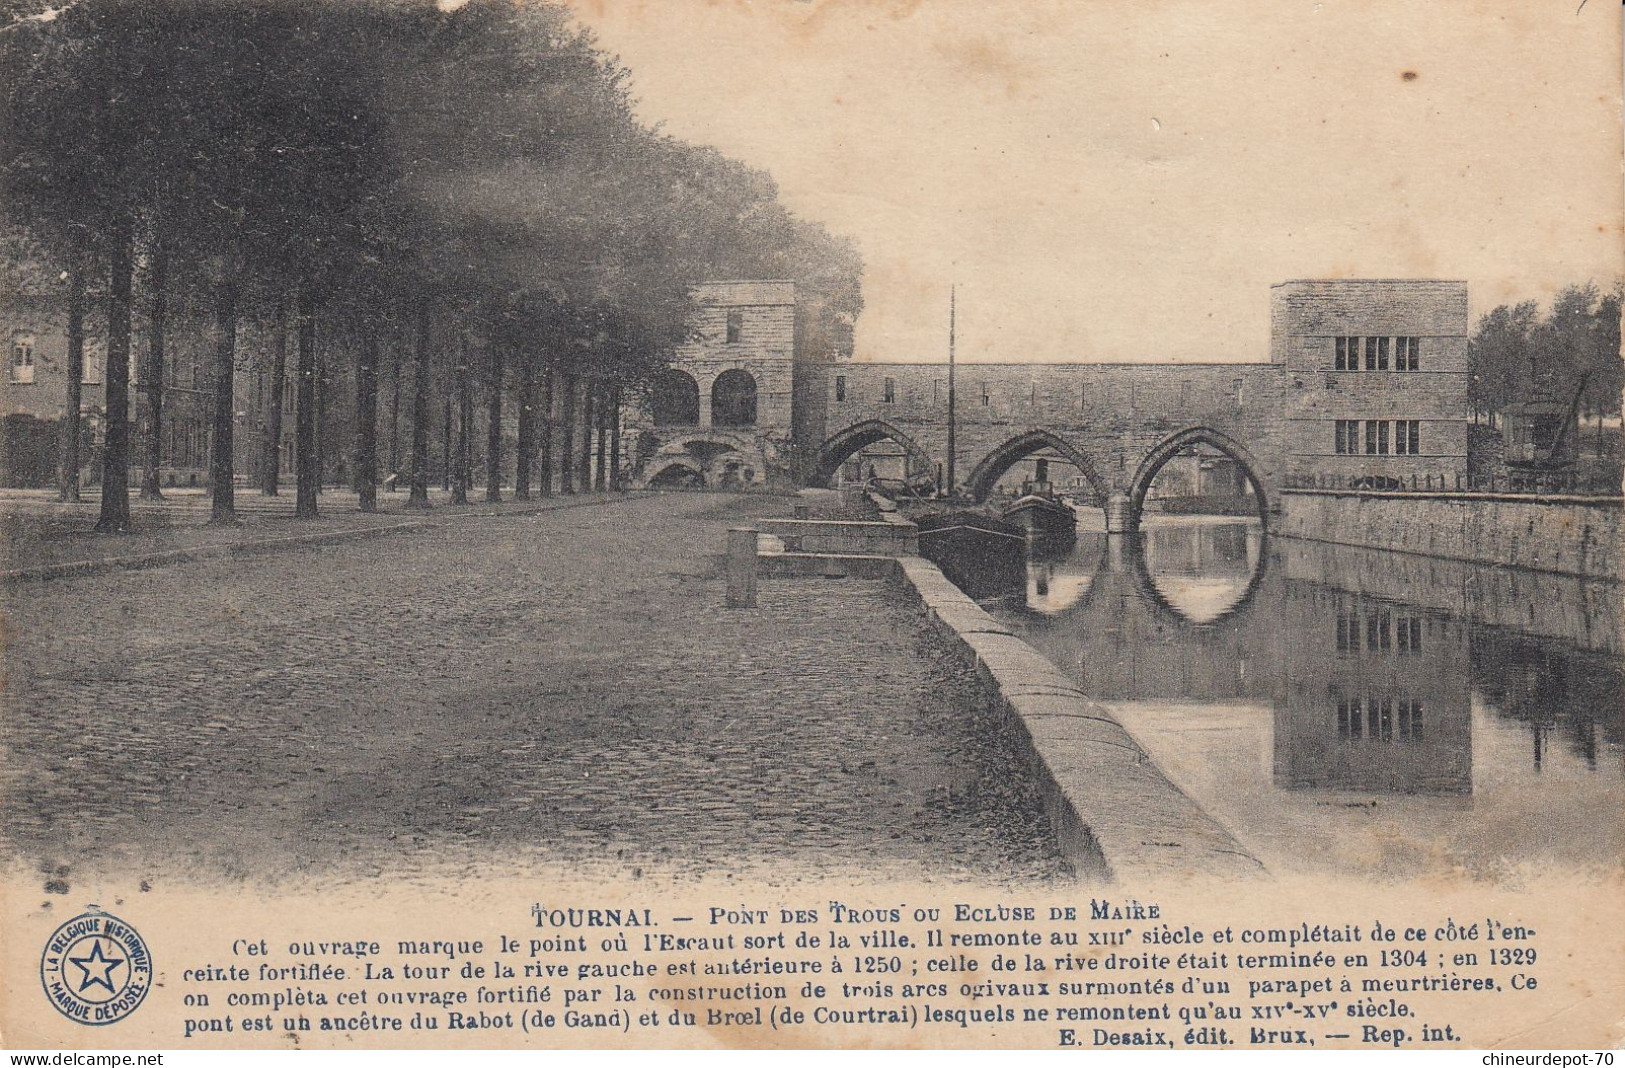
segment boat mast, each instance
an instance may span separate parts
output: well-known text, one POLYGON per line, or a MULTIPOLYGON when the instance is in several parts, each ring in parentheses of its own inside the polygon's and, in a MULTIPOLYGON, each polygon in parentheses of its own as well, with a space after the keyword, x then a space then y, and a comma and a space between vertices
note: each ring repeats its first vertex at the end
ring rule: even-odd
POLYGON ((956 309, 956 287, 951 283, 950 296, 950 320, 948 382, 948 417, 946 471, 946 490, 951 499, 956 493, 956 390, 955 369, 956 309))

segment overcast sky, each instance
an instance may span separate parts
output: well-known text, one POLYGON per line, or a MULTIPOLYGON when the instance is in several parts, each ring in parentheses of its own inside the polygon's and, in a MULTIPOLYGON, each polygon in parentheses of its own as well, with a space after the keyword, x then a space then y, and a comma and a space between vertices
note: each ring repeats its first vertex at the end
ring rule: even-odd
POLYGON ((1611 282, 1621 271, 1620 5, 1604 0, 1461 0, 1290 0, 1219 4, 1206 0, 925 0, 579 0, 579 14, 632 71, 643 117, 772 172, 792 209, 858 241, 867 263, 857 359, 934 361, 945 358, 949 282, 958 280, 961 359, 1015 361, 1267 360, 1268 286, 1297 277, 1443 277, 1469 280, 1475 315, 1505 300, 1544 296, 1569 281, 1611 282))

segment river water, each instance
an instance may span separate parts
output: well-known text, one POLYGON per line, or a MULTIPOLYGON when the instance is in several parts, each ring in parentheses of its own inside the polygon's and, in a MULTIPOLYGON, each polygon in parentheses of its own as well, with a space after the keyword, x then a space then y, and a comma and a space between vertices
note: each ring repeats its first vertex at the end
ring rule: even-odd
POLYGON ((1138 540, 1081 532, 1071 546, 1035 548, 1024 578, 989 579, 973 557, 942 562, 963 587, 1114 712, 1167 775, 1220 821, 1274 872, 1406 876, 1465 874, 1502 881, 1533 880, 1553 868, 1616 872, 1625 853, 1625 741, 1622 737, 1625 652, 1621 647, 1621 589, 1619 585, 1268 536, 1257 520, 1152 517, 1138 540))

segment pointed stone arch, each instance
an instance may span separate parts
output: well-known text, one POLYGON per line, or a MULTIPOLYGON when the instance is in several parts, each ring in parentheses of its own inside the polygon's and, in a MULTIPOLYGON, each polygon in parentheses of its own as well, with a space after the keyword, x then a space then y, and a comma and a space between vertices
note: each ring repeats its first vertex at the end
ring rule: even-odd
POLYGON ((1103 506, 1110 493, 1110 483, 1102 477, 1092 461, 1081 450, 1049 431, 1034 429, 1011 438, 988 453, 974 468, 965 483, 967 491, 977 501, 985 500, 997 482, 1015 463, 1045 448, 1053 449, 1082 472, 1092 489, 1095 499, 1093 503, 1103 506))
POLYGON ((817 463, 810 480, 814 486, 826 486, 841 464, 861 449, 882 440, 892 440, 906 450, 912 463, 922 470, 931 470, 932 463, 929 454, 907 435, 885 421, 871 419, 854 424, 829 437, 820 448, 817 463))
POLYGON ((1269 487, 1261 473, 1262 466, 1250 450, 1223 432, 1209 427, 1199 426, 1185 429, 1166 437, 1151 450, 1137 467, 1129 491, 1125 529, 1131 533, 1138 530, 1145 498, 1152 482, 1164 464, 1181 451, 1195 444, 1207 444, 1226 454, 1240 466, 1252 485, 1259 511, 1259 519, 1268 528, 1268 514, 1273 503, 1269 487))

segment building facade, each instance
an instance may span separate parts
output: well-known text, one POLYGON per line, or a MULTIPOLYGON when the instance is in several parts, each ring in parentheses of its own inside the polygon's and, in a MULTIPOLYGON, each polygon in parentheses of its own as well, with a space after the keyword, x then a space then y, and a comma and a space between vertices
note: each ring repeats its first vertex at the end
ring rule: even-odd
POLYGON ((1391 488, 1417 480, 1442 484, 1467 472, 1469 291, 1465 282, 1420 280, 1296 280, 1274 286, 1271 293, 1271 358, 1286 374, 1285 472, 1294 481, 1330 480, 1340 487, 1391 488))
POLYGON ((796 375, 795 326, 795 289, 792 281, 719 281, 697 285, 693 291, 698 306, 695 340, 677 349, 666 371, 653 382, 645 405, 627 410, 627 438, 635 443, 630 482, 636 486, 695 485, 741 488, 794 479, 795 450, 793 401, 796 375))

